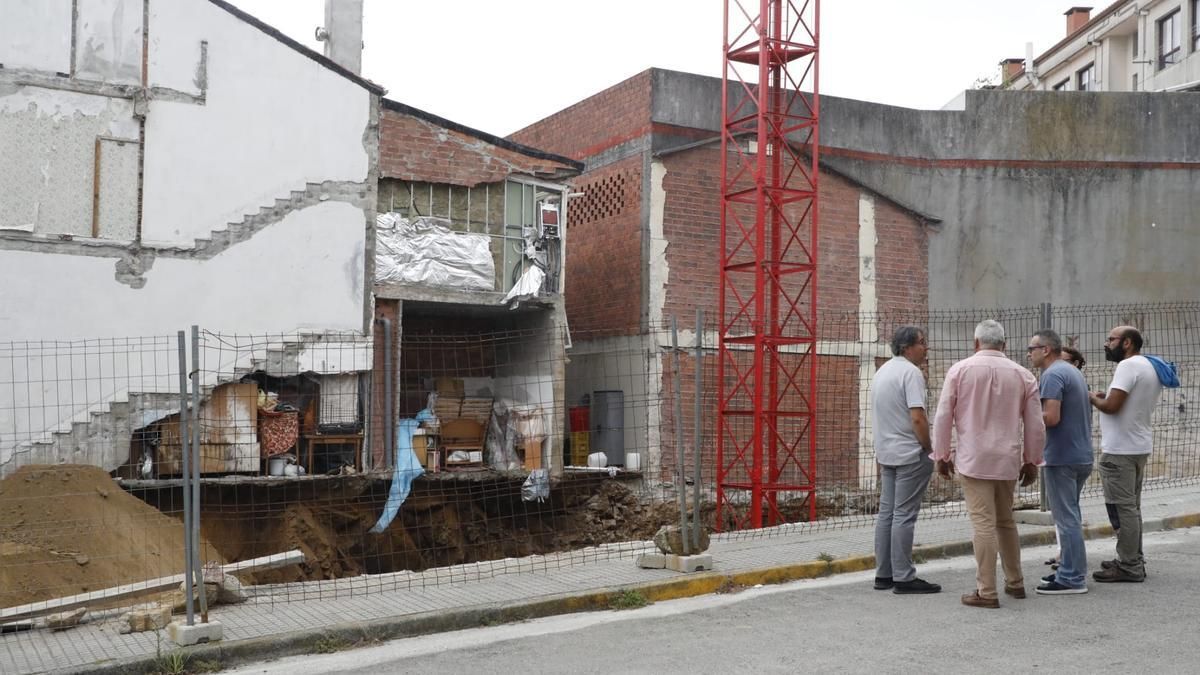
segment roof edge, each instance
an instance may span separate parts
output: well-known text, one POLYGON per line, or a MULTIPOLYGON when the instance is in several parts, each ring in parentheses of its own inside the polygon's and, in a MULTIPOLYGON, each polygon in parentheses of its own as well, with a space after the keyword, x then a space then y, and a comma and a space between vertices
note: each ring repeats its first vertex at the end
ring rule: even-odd
POLYGON ((383 96, 387 90, 383 87, 353 72, 329 58, 307 47, 256 17, 224 0, 207 0, 212 4, 227 12, 322 66, 378 95, 383 96))
MULTIPOLYGON (((925 213, 910 205, 890 195, 849 172, 834 166, 824 159, 819 159, 820 168, 854 184, 880 197, 924 223, 932 225, 940 224, 944 221, 939 217, 925 213)), ((656 158, 665 157, 715 143, 721 140, 722 135, 718 134, 712 137, 657 151, 652 154, 656 158)), ((753 132, 744 132, 734 135, 739 137, 749 135, 753 132)), ((802 145, 790 144, 799 149, 803 149, 802 145)))
POLYGON ((381 101, 384 109, 419 118, 445 128, 477 138, 493 145, 537 159, 553 161, 563 164, 580 172, 584 171, 585 163, 577 160, 547 152, 525 145, 476 129, 472 128, 437 115, 385 97, 381 101))
POLYGON ((1045 51, 1039 56, 1034 59, 1032 65, 1037 66, 1059 51, 1066 47, 1070 42, 1093 27, 1097 23, 1115 13, 1121 7, 1128 3, 1131 0, 1116 0, 1094 17, 1045 51))

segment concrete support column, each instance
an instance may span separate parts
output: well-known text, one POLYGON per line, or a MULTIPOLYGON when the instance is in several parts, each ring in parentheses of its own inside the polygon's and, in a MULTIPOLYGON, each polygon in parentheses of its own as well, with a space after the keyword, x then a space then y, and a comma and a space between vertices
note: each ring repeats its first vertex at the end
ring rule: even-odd
POLYGON ((861 192, 858 200, 859 226, 858 255, 860 272, 859 277, 859 447, 858 451, 859 459, 858 471, 860 488, 874 489, 876 481, 876 464, 874 459, 872 410, 870 385, 876 371, 876 358, 878 351, 878 326, 876 313, 878 309, 876 290, 876 254, 875 201, 869 193, 861 192))

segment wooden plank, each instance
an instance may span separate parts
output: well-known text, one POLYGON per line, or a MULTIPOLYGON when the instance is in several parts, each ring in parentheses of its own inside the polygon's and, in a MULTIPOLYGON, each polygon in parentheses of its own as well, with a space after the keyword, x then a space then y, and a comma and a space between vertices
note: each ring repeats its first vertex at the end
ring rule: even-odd
MULTIPOLYGON (((72 609, 90 604, 129 598, 148 593, 169 590, 183 583, 185 578, 183 573, 166 577, 162 577, 111 588, 57 599, 26 604, 0 610, 0 624, 7 623, 72 609)), ((276 568, 303 562, 305 557, 301 550, 293 550, 287 552, 224 565, 221 570, 227 574, 255 570, 276 568)))

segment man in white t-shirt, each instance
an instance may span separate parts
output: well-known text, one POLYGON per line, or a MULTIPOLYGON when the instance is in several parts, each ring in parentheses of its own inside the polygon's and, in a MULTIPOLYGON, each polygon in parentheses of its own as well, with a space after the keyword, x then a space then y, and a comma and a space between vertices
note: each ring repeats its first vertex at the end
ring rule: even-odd
POLYGON ((1152 450, 1151 416, 1162 389, 1156 370, 1151 362, 1140 354, 1144 339, 1136 327, 1118 326, 1111 330, 1105 344, 1106 360, 1118 362, 1108 392, 1091 392, 1089 401, 1100 413, 1102 452, 1098 465, 1106 502, 1114 505, 1120 522, 1116 547, 1117 559, 1102 563, 1102 569, 1092 575, 1097 582, 1142 582, 1145 577, 1145 562, 1142 553, 1142 524, 1140 501, 1146 463, 1152 450))
POLYGON ((926 413, 926 383, 919 366, 926 361, 928 343, 924 330, 911 326, 902 326, 896 329, 890 344, 894 357, 879 368, 872 382, 873 441, 880 472, 880 505, 875 531, 876 572, 874 586, 877 591, 890 589, 897 594, 925 594, 940 592, 941 586, 918 579, 912 559, 912 550, 915 522, 933 471, 929 423, 926 413))

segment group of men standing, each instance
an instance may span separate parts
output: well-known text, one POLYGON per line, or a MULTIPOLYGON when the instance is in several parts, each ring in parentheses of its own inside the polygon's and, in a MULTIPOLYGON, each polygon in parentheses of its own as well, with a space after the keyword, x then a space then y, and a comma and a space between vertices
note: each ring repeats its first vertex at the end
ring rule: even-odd
POLYGON ((918 578, 912 559, 913 533, 920 506, 934 471, 947 480, 957 476, 972 525, 977 574, 975 591, 961 597, 963 605, 992 609, 1000 606, 996 582, 997 554, 1004 574, 1004 593, 1015 598, 1026 598, 1017 528, 1012 513, 1015 484, 1030 485, 1037 479, 1039 463, 1060 546, 1056 572, 1043 578, 1036 593, 1050 595, 1087 593, 1087 563, 1079 502, 1080 494, 1093 469, 1092 408, 1099 410, 1102 452, 1098 462, 1105 498, 1117 537, 1116 558, 1105 562, 1091 576, 1097 582, 1142 582, 1146 575, 1141 543, 1141 492, 1146 462, 1152 448, 1151 415, 1162 388, 1156 365, 1140 353, 1144 341, 1138 329, 1124 325, 1111 329, 1105 344, 1106 359, 1118 363, 1107 392, 1089 392, 1080 366, 1073 365, 1057 332, 1042 330, 1030 337, 1026 350, 1030 365, 1041 370, 1040 383, 1033 373, 1007 357, 1004 327, 989 319, 975 326, 973 355, 952 365, 946 375, 931 429, 926 410, 926 385, 921 369, 929 352, 926 332, 908 325, 896 329, 890 345, 894 357, 879 368, 873 381, 874 444, 880 471, 880 508, 875 531, 876 589, 902 594, 937 593, 942 587, 918 578))

